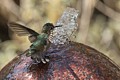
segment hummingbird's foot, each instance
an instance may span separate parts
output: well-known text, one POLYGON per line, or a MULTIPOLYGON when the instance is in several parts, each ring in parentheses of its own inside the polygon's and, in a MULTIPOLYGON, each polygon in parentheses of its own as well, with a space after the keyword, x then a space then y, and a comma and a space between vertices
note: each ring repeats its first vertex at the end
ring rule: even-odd
POLYGON ((50 61, 48 58, 42 58, 44 57, 39 58, 35 58, 31 57, 31 58, 34 62, 35 63, 41 63, 41 62, 45 64, 50 61))
POLYGON ((41 60, 43 64, 44 62, 44 64, 50 61, 48 56, 41 56, 41 60))
POLYGON ((44 55, 44 53, 35 53, 31 55, 31 59, 35 62, 33 63, 41 63, 41 62, 45 64, 45 63, 49 62, 49 57, 44 55))

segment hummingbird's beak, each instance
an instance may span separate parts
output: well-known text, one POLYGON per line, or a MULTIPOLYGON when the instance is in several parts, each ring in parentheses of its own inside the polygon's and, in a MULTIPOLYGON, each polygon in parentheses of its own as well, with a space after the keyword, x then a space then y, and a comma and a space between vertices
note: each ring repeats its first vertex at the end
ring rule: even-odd
POLYGON ((62 27, 62 25, 57 25, 59 26, 54 26, 57 27, 62 27))

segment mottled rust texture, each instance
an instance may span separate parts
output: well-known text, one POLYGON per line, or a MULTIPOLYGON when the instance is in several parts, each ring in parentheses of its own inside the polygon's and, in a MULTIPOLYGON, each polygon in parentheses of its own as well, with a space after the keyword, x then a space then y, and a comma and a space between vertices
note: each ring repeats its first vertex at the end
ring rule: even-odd
POLYGON ((0 75, 0 80, 120 80, 120 68, 116 65, 107 57, 101 53, 94 49, 90 47, 79 43, 71 42, 70 43, 70 44, 63 45, 59 45, 55 46, 56 45, 51 45, 51 46, 47 52, 47 56, 48 54, 50 57, 50 62, 46 64, 41 64, 43 63, 38 64, 34 64, 30 57, 26 57, 24 54, 18 57, 12 61, 1 70, 0 75))

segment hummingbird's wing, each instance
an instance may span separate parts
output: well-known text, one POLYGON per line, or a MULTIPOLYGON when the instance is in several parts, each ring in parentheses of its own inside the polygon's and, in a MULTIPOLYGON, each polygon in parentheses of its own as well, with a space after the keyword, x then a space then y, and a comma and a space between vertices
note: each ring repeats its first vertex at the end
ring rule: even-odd
POLYGON ((15 22, 11 22, 9 23, 8 24, 9 28, 14 32, 20 36, 27 36, 32 35, 36 35, 36 36, 40 34, 35 31, 29 28, 25 27, 25 26, 15 22))

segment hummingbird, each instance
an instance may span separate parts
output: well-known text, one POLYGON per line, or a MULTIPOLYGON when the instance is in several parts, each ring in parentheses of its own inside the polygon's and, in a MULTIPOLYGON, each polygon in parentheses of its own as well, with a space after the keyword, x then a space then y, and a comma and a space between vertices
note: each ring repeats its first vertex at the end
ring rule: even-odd
POLYGON ((57 27, 61 27, 61 25, 59 26, 55 26, 51 23, 48 23, 44 24, 43 28, 42 29, 41 34, 40 34, 33 30, 27 27, 26 26, 16 22, 9 22, 8 24, 9 28, 19 36, 28 36, 29 41, 32 43, 27 51, 26 55, 27 57, 31 56, 31 60, 32 58, 36 63, 40 63, 40 62, 44 63, 49 62, 48 56, 47 58, 44 54, 49 47, 50 43, 49 39, 48 39, 50 34, 53 29, 57 27))

